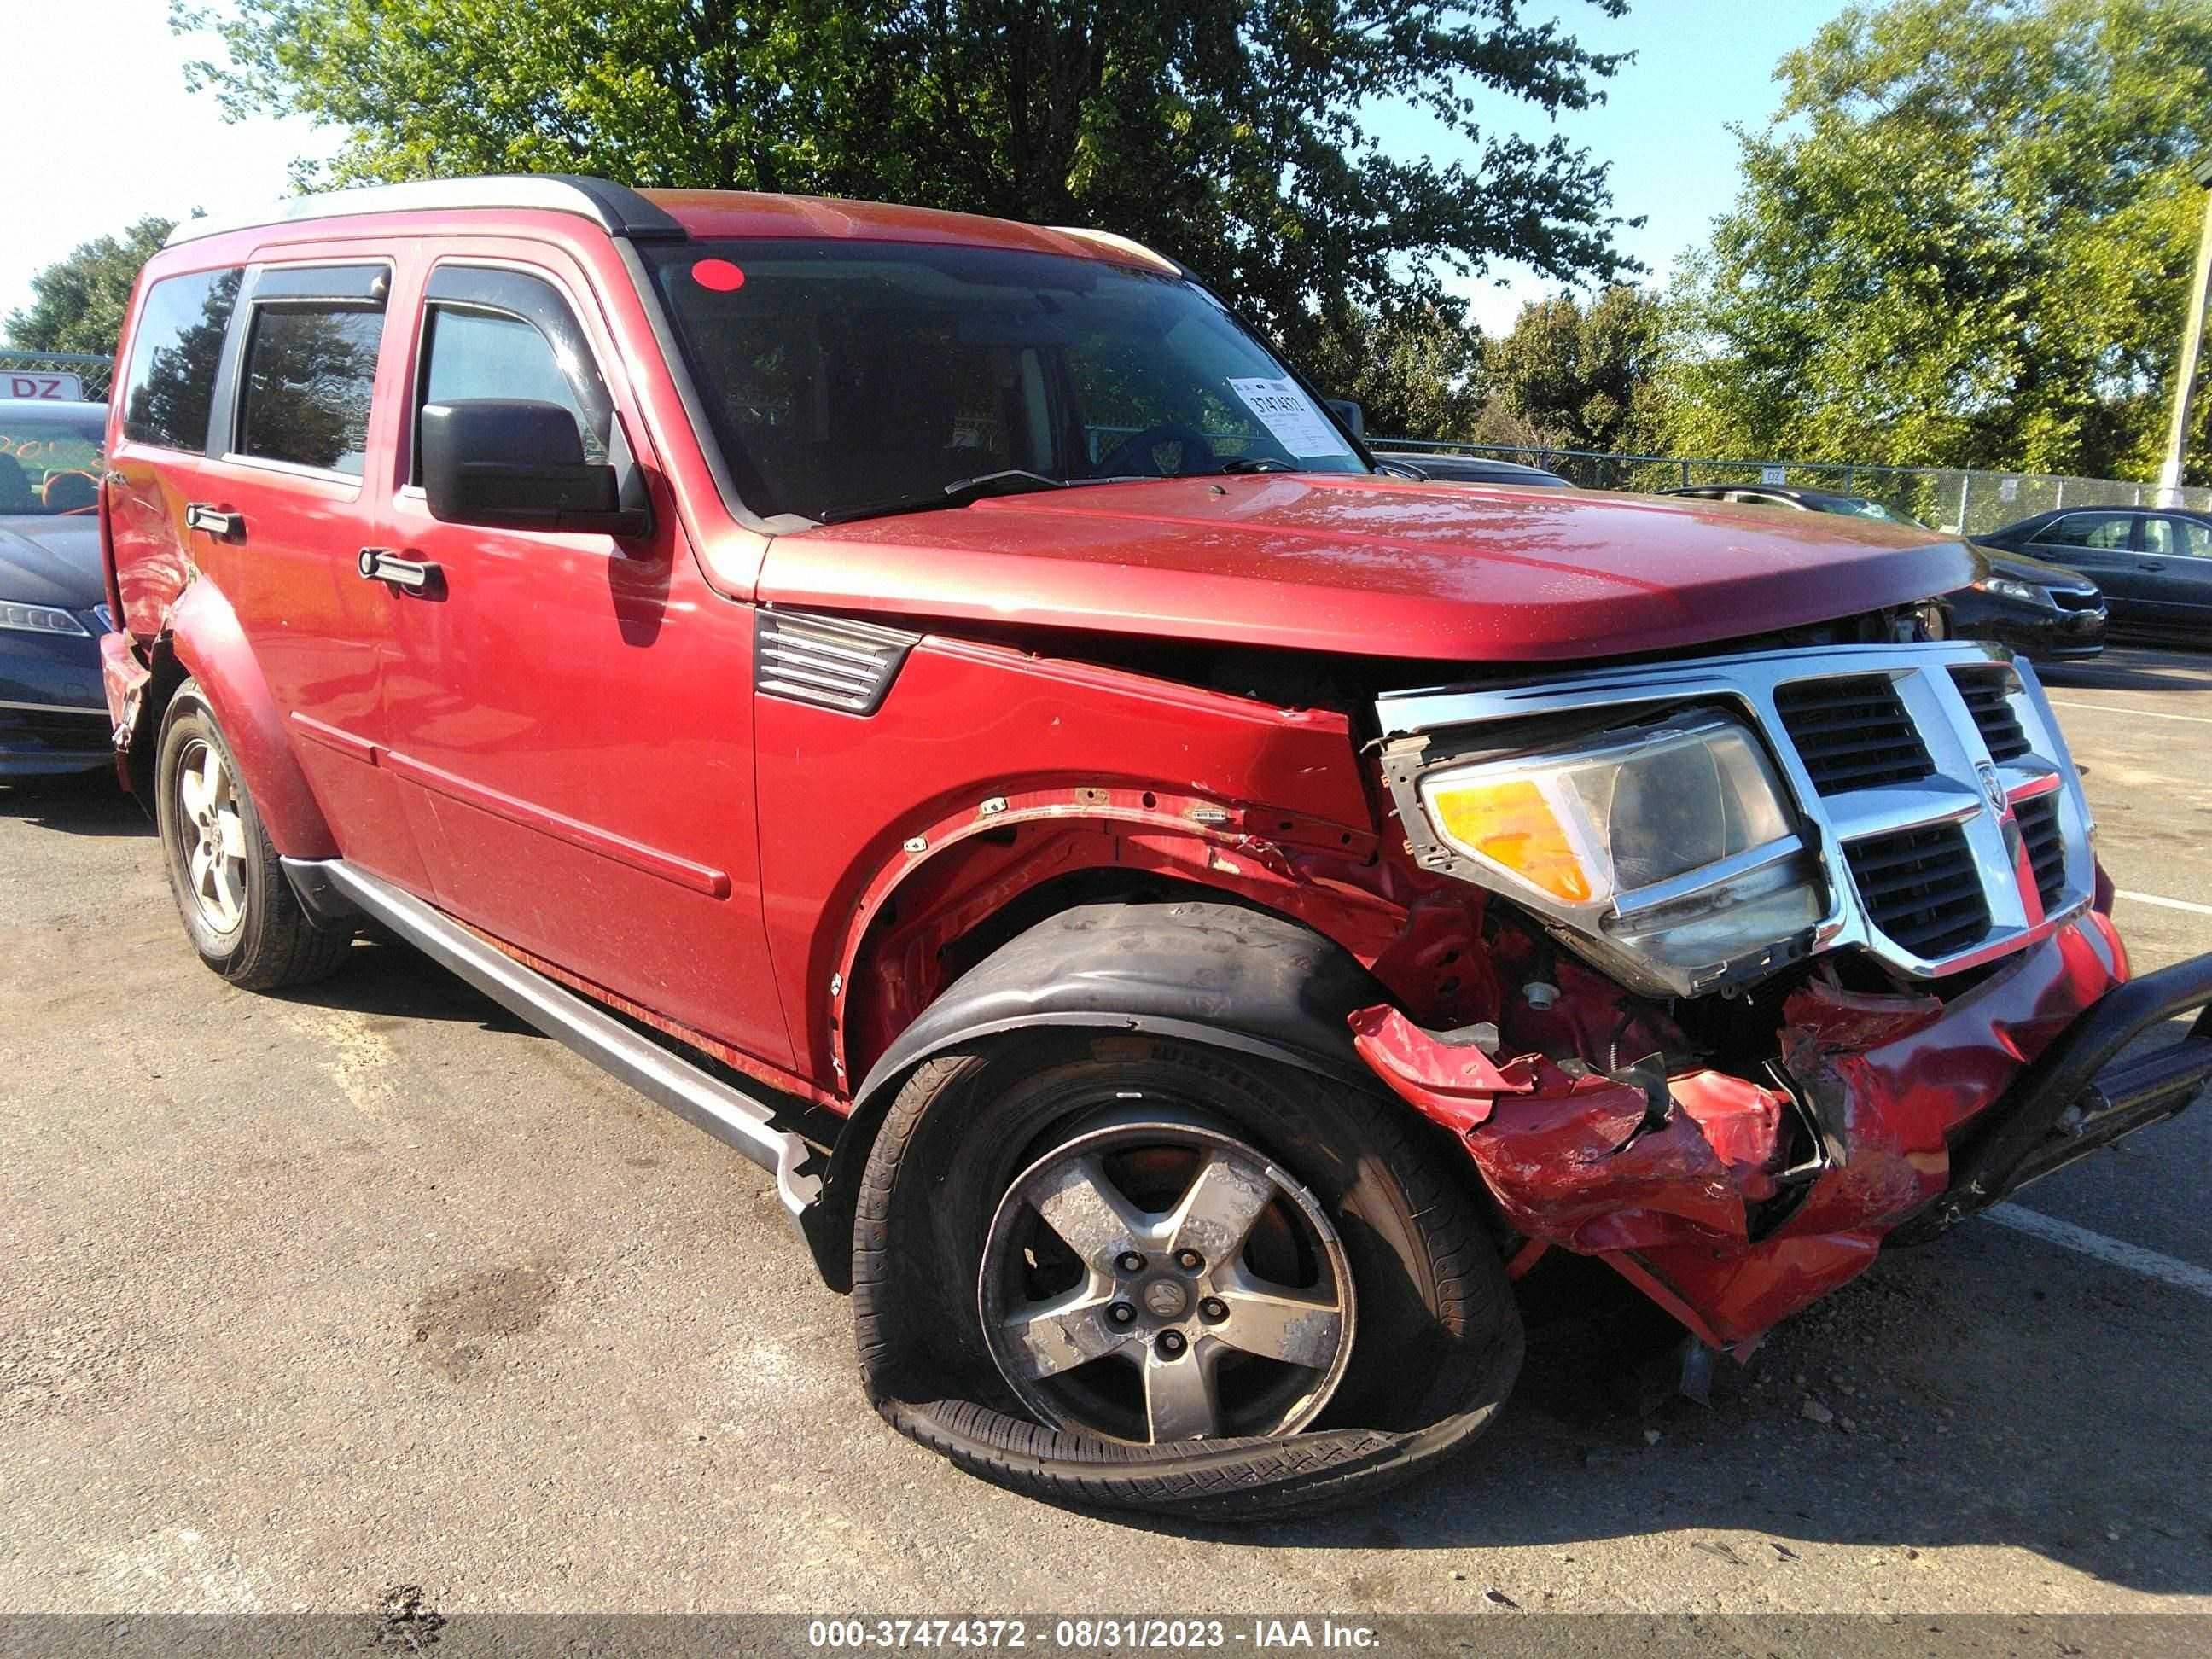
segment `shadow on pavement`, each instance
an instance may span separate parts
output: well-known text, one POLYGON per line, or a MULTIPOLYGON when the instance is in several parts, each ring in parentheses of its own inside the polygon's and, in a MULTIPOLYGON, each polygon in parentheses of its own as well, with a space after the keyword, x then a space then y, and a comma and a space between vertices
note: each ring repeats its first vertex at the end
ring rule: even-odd
POLYGON ((343 969, 330 977, 311 984, 268 994, 276 1000, 299 1005, 398 1019, 429 1019, 465 1022, 488 1030, 536 1035, 535 1030, 465 981, 409 946, 385 936, 373 924, 366 927, 343 969))
POLYGON ((1931 1547, 2009 1546, 2111 1583, 2160 1594, 2201 1594, 2212 1589, 2212 1506, 2206 1503, 2198 1357, 2212 1344, 2212 1307, 2182 1291, 2109 1270, 1980 1221, 1928 1248, 1883 1256, 1866 1275, 1772 1334, 1747 1368, 1720 1361, 1709 1407, 1675 1396, 1645 1413, 1621 1402, 1618 1377, 1649 1328, 1606 1315, 1533 1328, 1522 1381, 1497 1428, 1459 1462, 1377 1503, 1340 1515, 1247 1529, 1133 1522, 1139 1529, 1289 1548, 1553 1547, 1570 1580, 1576 1546, 1642 1539, 1659 1574, 1668 1554, 1698 1550, 1746 1576, 1791 1570, 1802 1544, 1862 1546, 1897 1572, 1890 1593, 1909 1601, 1913 1562, 1931 1547))
POLYGON ((122 790, 111 770, 102 770, 58 777, 0 779, 0 813, 65 834, 97 836, 142 836, 154 834, 154 824, 136 798, 122 790))

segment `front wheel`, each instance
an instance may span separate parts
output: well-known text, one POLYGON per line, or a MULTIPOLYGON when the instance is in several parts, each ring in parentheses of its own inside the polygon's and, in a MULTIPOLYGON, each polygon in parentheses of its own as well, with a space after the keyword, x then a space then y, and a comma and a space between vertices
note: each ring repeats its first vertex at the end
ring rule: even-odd
POLYGON ((1063 1501, 1232 1518, 1312 1508, 1382 1489, 1469 1441, 1493 1419, 1520 1364, 1521 1328, 1498 1253, 1464 1188, 1401 1108, 1360 1090, 1221 1049, 1154 1038, 1055 1030, 925 1062, 903 1086, 872 1151, 857 1212, 854 1285, 865 1370, 875 1403, 896 1427, 986 1479, 1063 1501))

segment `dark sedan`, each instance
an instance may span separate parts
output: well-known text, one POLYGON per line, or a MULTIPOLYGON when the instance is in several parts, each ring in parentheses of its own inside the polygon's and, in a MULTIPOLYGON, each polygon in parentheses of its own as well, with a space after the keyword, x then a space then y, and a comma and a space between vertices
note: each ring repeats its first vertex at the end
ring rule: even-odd
MULTIPOLYGON (((1969 586, 1944 596, 1947 629, 1953 636, 1999 642, 2032 660, 2052 661, 2094 656, 2103 651, 2108 612, 2098 586, 2074 570, 2027 556, 1984 549, 1989 562, 1983 575, 1969 586)), ((1678 487, 1660 492, 1670 495, 1876 520, 1923 529, 1917 521, 1869 498, 1784 487, 1715 484, 1678 487)))
POLYGON ((1976 538, 1985 548, 2024 554, 2080 572, 2096 581, 2106 595, 2113 632, 2144 637, 2212 642, 2212 514, 2179 509, 2092 507, 2041 513, 1976 538))
POLYGON ((1570 489, 1567 479, 1540 468, 1487 457, 1439 453, 1377 453, 1376 459, 1389 466, 1412 466, 1425 481, 1537 489, 1570 489))
POLYGON ((105 405, 0 400, 0 777, 87 771, 112 763, 108 720, 100 681, 98 639, 110 626, 104 595, 96 508, 106 428, 105 405))

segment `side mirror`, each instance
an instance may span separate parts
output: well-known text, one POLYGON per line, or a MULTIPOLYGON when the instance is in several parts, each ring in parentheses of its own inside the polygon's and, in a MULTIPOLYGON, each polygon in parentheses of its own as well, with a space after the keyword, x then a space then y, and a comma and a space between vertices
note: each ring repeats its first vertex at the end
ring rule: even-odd
POLYGON ((1338 416, 1355 436, 1364 441, 1364 410, 1358 402, 1347 399, 1327 399, 1328 405, 1338 416))
POLYGON ((430 513, 441 521, 501 527, 605 533, 619 537, 642 536, 650 527, 649 514, 641 506, 625 506, 621 473, 615 465, 587 463, 574 416, 551 402, 470 398, 424 405, 420 429, 422 478, 430 513))

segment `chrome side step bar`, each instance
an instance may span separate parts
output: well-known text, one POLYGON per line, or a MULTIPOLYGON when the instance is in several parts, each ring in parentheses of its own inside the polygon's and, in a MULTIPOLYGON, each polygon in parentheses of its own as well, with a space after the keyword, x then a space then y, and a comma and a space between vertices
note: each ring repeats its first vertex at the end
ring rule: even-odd
POLYGON ((288 877, 313 914, 328 910, 331 896, 372 918, 527 1023, 775 1175, 780 1200, 805 1234, 805 1220, 822 1194, 822 1177, 809 1168, 814 1152, 796 1134, 775 1127, 772 1109, 641 1036, 596 1005, 504 954, 420 900, 338 860, 311 861, 283 860, 288 877))

